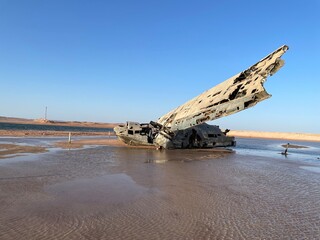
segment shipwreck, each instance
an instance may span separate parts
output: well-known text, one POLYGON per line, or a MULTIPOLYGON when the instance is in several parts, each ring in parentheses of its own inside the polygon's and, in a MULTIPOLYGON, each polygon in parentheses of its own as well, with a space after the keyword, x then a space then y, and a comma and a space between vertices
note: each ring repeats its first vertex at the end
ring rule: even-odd
POLYGON ((206 124, 206 122, 230 115, 254 106, 258 103, 272 96, 265 90, 263 85, 267 78, 275 73, 285 64, 281 57, 289 48, 285 44, 252 66, 199 95, 161 117, 156 121, 151 121, 148 123, 126 122, 126 124, 116 126, 114 130, 119 139, 130 145, 134 145, 155 146, 159 148, 173 149, 176 148, 206 148, 236 146, 235 138, 227 135, 227 131, 222 132, 219 126, 206 124))

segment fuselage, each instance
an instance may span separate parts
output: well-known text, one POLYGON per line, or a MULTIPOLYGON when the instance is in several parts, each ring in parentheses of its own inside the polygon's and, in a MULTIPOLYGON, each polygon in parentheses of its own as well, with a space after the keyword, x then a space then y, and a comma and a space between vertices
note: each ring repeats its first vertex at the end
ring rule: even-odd
POLYGON ((234 137, 228 137, 225 133, 221 131, 219 127, 214 125, 209 125, 205 123, 182 130, 178 130, 174 132, 168 132, 151 124, 140 124, 136 122, 127 122, 126 124, 120 125, 114 128, 114 130, 119 139, 129 145, 144 146, 153 146, 166 148, 171 149, 182 148, 205 148, 222 147, 235 146, 235 141, 234 137))
POLYGON ((166 148, 205 148, 235 146, 234 137, 226 136, 226 132, 222 132, 218 126, 205 124, 210 121, 239 112, 252 107, 258 103, 270 97, 263 85, 268 76, 275 74, 285 63, 280 57, 289 49, 287 45, 283 45, 250 67, 188 101, 159 118, 156 122, 151 121, 150 123, 144 124, 133 122, 128 122, 124 125, 120 125, 114 128, 117 136, 126 143, 132 145, 148 145, 166 148))

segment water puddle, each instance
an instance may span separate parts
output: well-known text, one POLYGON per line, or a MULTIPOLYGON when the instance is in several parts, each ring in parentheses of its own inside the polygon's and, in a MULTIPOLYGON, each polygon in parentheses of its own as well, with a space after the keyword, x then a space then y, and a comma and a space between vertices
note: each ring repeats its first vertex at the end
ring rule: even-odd
POLYGON ((139 185, 135 182, 126 174, 121 173, 119 174, 106 175, 92 178, 82 178, 70 181, 59 183, 46 187, 45 191, 54 198, 53 204, 64 209, 74 209, 83 205, 90 206, 98 206, 105 205, 122 204, 133 201, 148 191, 148 189, 139 185))

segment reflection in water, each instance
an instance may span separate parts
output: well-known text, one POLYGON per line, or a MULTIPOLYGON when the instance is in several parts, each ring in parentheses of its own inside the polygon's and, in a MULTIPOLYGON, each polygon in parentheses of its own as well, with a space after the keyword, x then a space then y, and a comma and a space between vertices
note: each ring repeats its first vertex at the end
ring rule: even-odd
POLYGON ((146 151, 147 154, 145 163, 165 163, 169 161, 178 161, 182 162, 195 161, 220 158, 226 156, 227 154, 234 153, 234 151, 222 148, 220 149, 183 149, 157 151, 152 150, 146 151))
POLYGON ((68 207, 68 208, 75 204, 116 204, 122 202, 124 203, 129 202, 136 198, 138 195, 143 193, 146 191, 143 187, 136 184, 128 175, 121 173, 117 174, 105 175, 92 178, 80 178, 70 181, 62 182, 48 186, 46 189, 47 192, 55 197, 55 201, 59 202, 60 204, 68 207), (94 198, 91 196, 95 196, 94 198))

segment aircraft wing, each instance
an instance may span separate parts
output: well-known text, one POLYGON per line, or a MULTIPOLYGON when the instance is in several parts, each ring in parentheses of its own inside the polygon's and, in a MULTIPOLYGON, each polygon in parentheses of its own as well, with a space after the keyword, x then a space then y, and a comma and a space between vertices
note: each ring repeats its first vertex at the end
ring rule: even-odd
POLYGON ((161 124, 168 130, 173 131, 185 129, 211 120, 230 115, 243 110, 254 106, 259 102, 271 97, 264 88, 263 84, 269 75, 271 76, 281 68, 285 64, 281 57, 289 48, 285 44, 246 70, 234 76, 194 98, 158 119, 157 123, 161 124))

